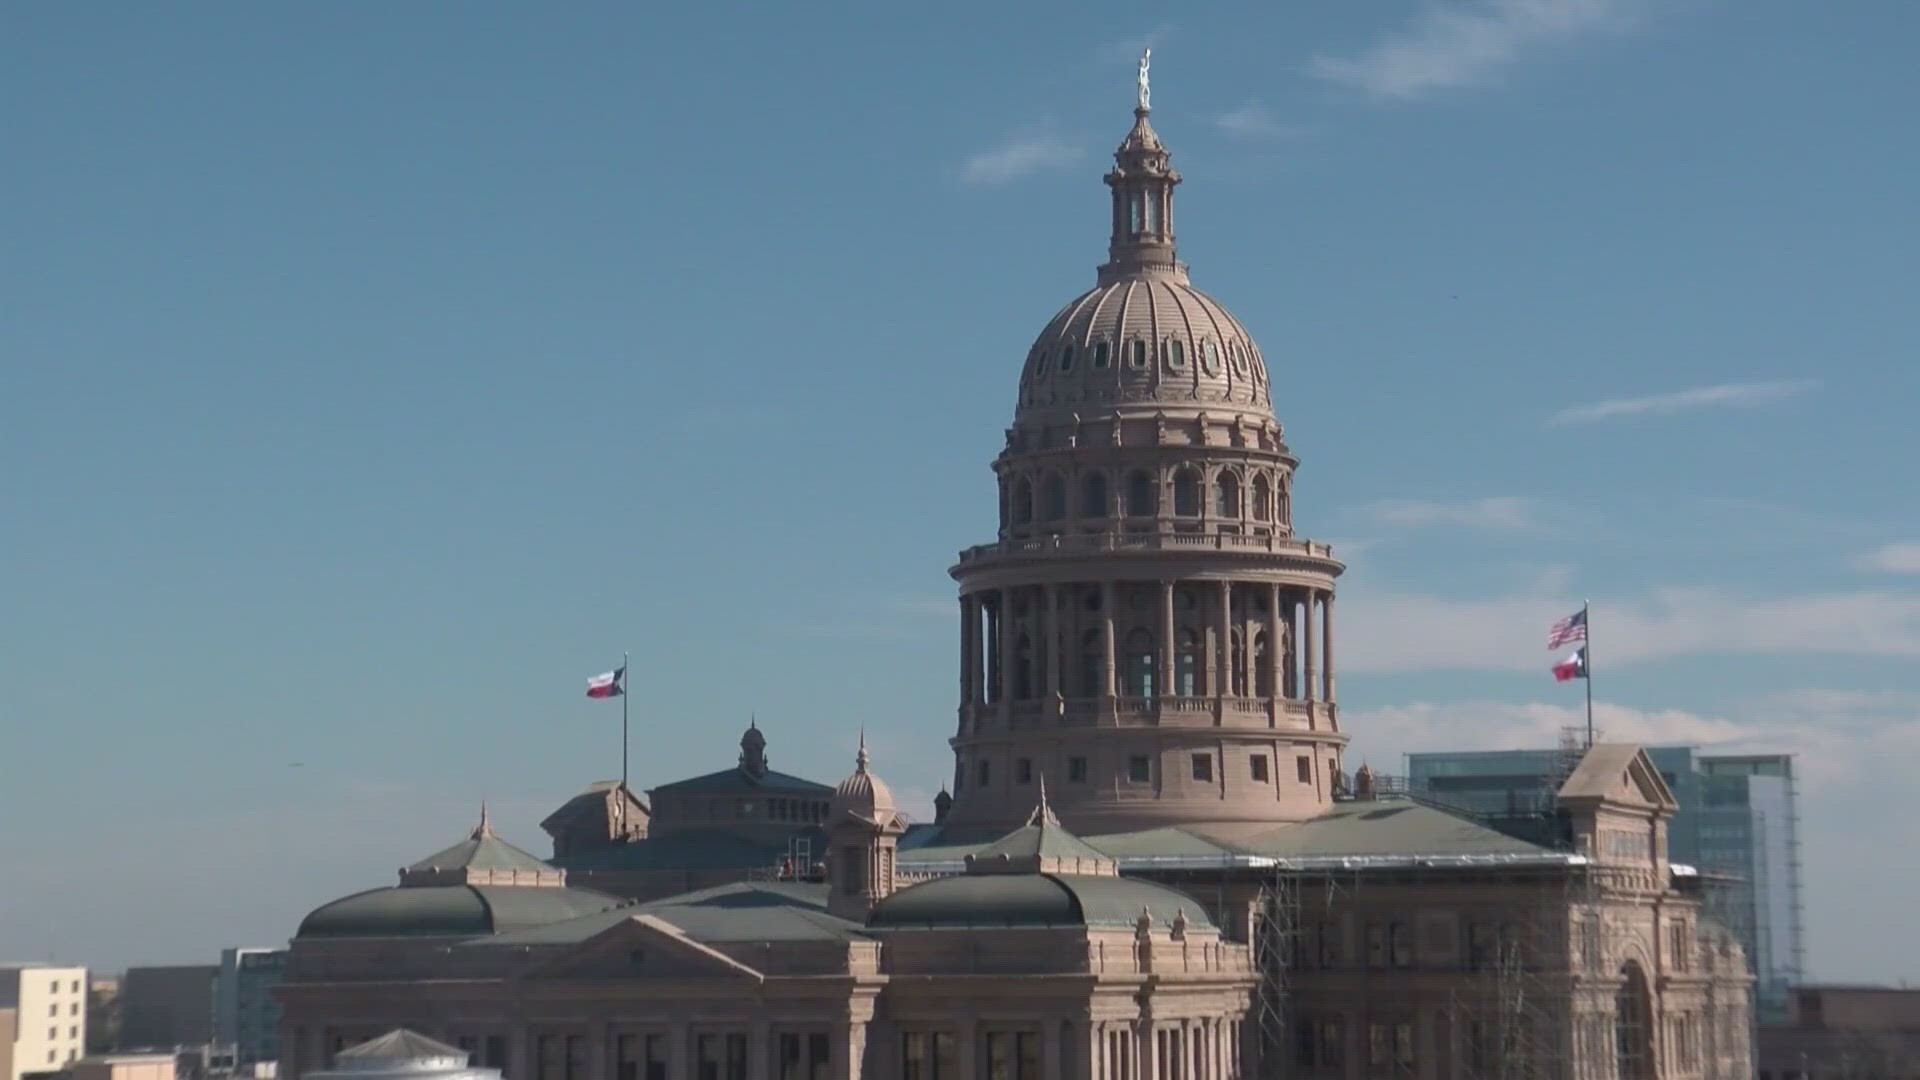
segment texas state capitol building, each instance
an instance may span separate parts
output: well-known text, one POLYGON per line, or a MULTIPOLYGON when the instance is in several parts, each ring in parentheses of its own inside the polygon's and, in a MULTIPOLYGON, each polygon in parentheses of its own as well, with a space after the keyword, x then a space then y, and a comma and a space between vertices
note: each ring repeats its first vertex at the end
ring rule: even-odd
POLYGON ((329 1067, 343 1050, 401 1027, 460 1048, 513 1080, 1228 1080, 1253 1076, 1637 1079, 1749 1077, 1747 964, 1730 937, 1702 917, 1701 876, 1666 859, 1673 796, 1637 746, 1596 745, 1568 768, 1554 814, 1522 837, 1418 801, 1383 796, 1364 767, 1347 781, 1335 677, 1334 587, 1343 565, 1293 528, 1295 459, 1273 410, 1268 372, 1255 341, 1225 307, 1193 287, 1175 249, 1175 173, 1143 99, 1109 173, 1111 243, 1094 285, 1052 317, 1025 358, 1013 421, 993 465, 1001 496, 998 537, 959 556, 960 698, 953 782, 928 822, 910 822, 860 747, 852 774, 832 786, 770 769, 766 734, 750 726, 734 766, 639 793, 596 783, 545 821, 555 854, 544 861, 502 840, 484 818, 468 838, 401 871, 399 882, 321 905, 300 924, 282 988, 282 1068, 294 1079, 329 1067))

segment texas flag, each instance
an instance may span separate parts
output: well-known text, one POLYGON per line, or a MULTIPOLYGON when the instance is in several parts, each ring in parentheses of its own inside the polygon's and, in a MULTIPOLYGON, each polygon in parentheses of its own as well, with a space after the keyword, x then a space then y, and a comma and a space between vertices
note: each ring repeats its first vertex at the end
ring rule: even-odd
POLYGON ((1586 651, 1584 647, 1576 650, 1565 659, 1554 665, 1551 670, 1557 682, 1564 682, 1586 677, 1586 651))
POLYGON ((587 697, 596 699, 620 696, 624 693, 622 682, 625 672, 625 666, 613 671, 592 677, 588 682, 587 697))

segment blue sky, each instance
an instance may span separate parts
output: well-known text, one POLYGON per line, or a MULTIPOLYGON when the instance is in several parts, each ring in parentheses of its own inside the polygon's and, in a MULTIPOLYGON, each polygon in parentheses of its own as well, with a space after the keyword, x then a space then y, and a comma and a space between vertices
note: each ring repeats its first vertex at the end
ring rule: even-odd
POLYGON ((1127 129, 1137 49, 1155 46, 1155 124, 1176 154, 1182 256, 1263 343, 1279 414, 1303 460, 1297 522, 1349 558, 1339 613, 1341 688, 1356 755, 1395 768, 1406 750, 1538 743, 1578 717, 1579 696, 1546 676, 1545 625, 1592 596, 1601 724, 1618 737, 1804 753, 1811 968, 1820 978, 1897 979, 1919 968, 1906 915, 1920 872, 1901 860, 1903 794, 1920 765, 1920 508, 1913 498, 1917 142, 1912 5, 1888 0, 1809 10, 1787 0, 1438 0, 1360 5, 853 5, 784 13, 725 3, 658 12, 629 5, 38 5, 0 13, 0 597, 0 821, 0 955, 116 965, 207 960, 220 945, 283 941, 304 912, 458 836, 487 797, 510 838, 544 853, 538 818, 588 781, 617 774, 618 709, 582 699, 582 679, 634 651, 635 778, 646 785, 726 765, 756 712, 776 768, 834 780, 865 724, 879 770, 922 809, 945 773, 957 682, 949 561, 994 527, 990 470, 1030 339, 1103 258, 1106 156, 1127 129))

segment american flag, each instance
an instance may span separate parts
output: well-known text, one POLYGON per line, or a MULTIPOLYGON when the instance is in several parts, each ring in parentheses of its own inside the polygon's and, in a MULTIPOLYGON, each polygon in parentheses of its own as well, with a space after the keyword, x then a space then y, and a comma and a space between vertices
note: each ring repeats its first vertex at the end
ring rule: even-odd
POLYGON ((1547 646, 1548 650, 1554 650, 1575 642, 1583 642, 1587 640, 1587 609, 1583 609, 1555 623, 1550 630, 1547 646))

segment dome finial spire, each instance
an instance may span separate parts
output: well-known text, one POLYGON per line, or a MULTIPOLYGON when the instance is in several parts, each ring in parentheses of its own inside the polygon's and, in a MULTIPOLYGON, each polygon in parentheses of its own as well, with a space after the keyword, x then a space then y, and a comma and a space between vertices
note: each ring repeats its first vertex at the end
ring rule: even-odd
POLYGON ((490 822, 490 815, 487 801, 483 798, 481 805, 479 821, 472 835, 472 839, 478 840, 493 837, 495 834, 490 822))
POLYGON ((864 724, 860 729, 858 750, 856 758, 856 773, 866 774, 869 770, 870 756, 867 749, 864 734, 864 724))
POLYGON ((1144 48, 1138 67, 1136 109, 1141 113, 1149 112, 1151 108, 1150 70, 1151 56, 1151 46, 1144 48))

